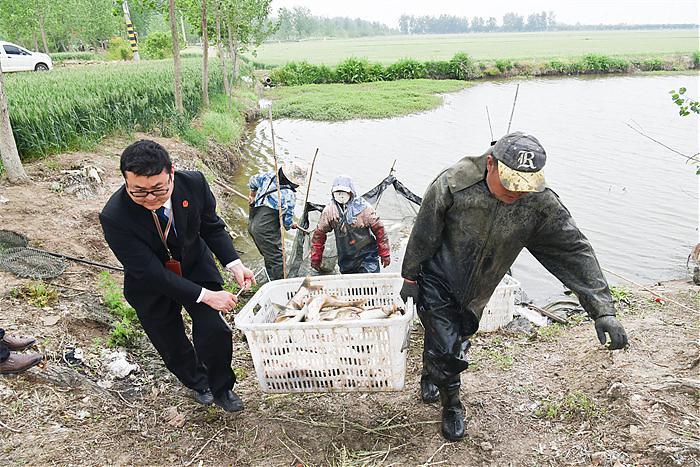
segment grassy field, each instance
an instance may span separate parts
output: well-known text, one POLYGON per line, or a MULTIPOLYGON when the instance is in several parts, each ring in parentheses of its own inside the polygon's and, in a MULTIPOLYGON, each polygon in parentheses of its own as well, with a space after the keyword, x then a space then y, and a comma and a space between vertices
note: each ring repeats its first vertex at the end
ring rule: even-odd
POLYGON ((458 52, 465 52, 476 60, 503 58, 517 59, 544 58, 563 58, 576 57, 591 53, 621 56, 655 56, 679 53, 688 54, 698 50, 698 30, 687 30, 555 32, 545 33, 492 33, 445 35, 388 36, 367 38, 315 40, 296 42, 266 43, 259 47, 255 61, 266 64, 282 64, 294 60, 306 60, 313 63, 335 64, 350 56, 362 57, 374 62, 389 63, 406 56, 419 60, 447 60, 458 52))
POLYGON ((437 93, 453 92, 469 86, 467 82, 451 80, 426 80, 422 79, 354 84, 331 84, 309 85, 273 88, 266 96, 274 100, 273 110, 275 117, 335 121, 357 118, 383 118, 404 115, 437 107, 442 103, 442 98, 437 93))

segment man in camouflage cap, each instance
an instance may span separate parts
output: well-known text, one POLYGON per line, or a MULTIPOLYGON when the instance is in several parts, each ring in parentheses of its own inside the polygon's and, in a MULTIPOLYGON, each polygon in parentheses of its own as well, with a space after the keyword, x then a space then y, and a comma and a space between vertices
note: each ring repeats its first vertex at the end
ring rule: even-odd
POLYGON ((464 437, 464 409, 459 399, 460 375, 467 367, 466 353, 469 347, 469 337, 477 331, 483 310, 492 294, 523 248, 527 248, 547 269, 576 294, 587 313, 594 321, 599 342, 606 344, 606 333, 610 336, 609 350, 621 349, 627 345, 625 330, 615 317, 614 302, 591 245, 575 224, 570 214, 553 191, 545 186, 543 167, 546 162, 546 152, 535 136, 516 131, 503 137, 482 156, 464 158, 438 175, 427 190, 409 240, 402 268, 404 283, 401 293, 403 299, 413 298, 425 330, 421 395, 424 402, 433 402, 440 398, 442 405, 442 433, 447 440, 455 441, 464 437))

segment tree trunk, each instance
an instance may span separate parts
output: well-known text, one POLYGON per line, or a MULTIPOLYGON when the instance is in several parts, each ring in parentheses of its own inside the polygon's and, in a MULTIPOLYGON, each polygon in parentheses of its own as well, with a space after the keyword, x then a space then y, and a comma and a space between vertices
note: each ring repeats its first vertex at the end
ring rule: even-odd
POLYGON ((174 94, 177 113, 184 116, 183 98, 182 93, 182 78, 181 61, 180 57, 178 31, 174 0, 169 0, 169 11, 170 25, 173 43, 174 75, 174 94))
POLYGON ((35 51, 37 51, 38 53, 39 49, 38 40, 36 32, 33 32, 34 52, 35 51))
POLYGON ((20 160, 10 121, 6 95, 5 95, 3 74, 0 67, 0 156, 6 173, 10 182, 14 184, 24 183, 29 180, 20 160))
POLYGON ((228 27, 228 45, 229 55, 232 61, 231 70, 231 84, 234 88, 238 80, 237 79, 237 43, 233 38, 233 34, 230 27, 228 27))
POLYGON ((203 107, 208 108, 210 104, 209 100, 208 81, 209 83, 208 70, 208 40, 207 17, 207 0, 202 0, 202 34, 203 50, 202 87, 203 107))
POLYGON ((229 108, 233 108, 232 101, 232 96, 230 84, 228 78, 225 56, 222 45, 221 38, 220 17, 220 13, 217 7, 216 15, 217 53, 221 62, 223 76, 224 88, 227 97, 229 108))
POLYGON ((46 33, 45 28, 45 24, 44 26, 45 20, 43 14, 44 13, 40 13, 38 17, 39 21, 40 30, 45 54, 49 54, 49 52, 46 33))

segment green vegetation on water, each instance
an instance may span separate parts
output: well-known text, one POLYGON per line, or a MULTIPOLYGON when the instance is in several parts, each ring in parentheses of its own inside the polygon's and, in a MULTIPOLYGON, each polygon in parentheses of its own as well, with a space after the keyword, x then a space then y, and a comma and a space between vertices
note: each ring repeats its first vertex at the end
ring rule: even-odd
POLYGON ((274 100, 273 111, 275 117, 336 121, 358 118, 382 118, 398 116, 431 109, 440 105, 443 99, 437 94, 456 91, 467 87, 468 83, 452 80, 419 80, 382 81, 352 85, 332 84, 309 85, 277 88, 271 90, 268 96, 274 100))
POLYGON ((363 57, 370 61, 388 64, 405 57, 411 57, 417 60, 448 60, 458 52, 468 53, 474 60, 491 60, 499 58, 508 58, 512 60, 577 58, 587 54, 600 54, 631 57, 656 57, 681 54, 689 55, 698 49, 698 36, 695 28, 674 30, 546 32, 542 33, 473 33, 469 34, 389 36, 349 39, 309 40, 294 42, 267 42, 257 49, 256 62, 281 65, 291 61, 307 61, 317 64, 335 64, 348 57, 363 57))
MULTIPOLYGON (((103 64, 91 66, 57 69, 47 73, 25 73, 9 74, 5 77, 12 127, 20 155, 24 160, 51 153, 91 146, 109 134, 136 130, 147 131, 155 129, 166 135, 183 129, 199 111, 202 104, 201 86, 202 76, 200 59, 183 59, 183 98, 186 116, 182 119, 175 110, 173 87, 173 66, 170 60, 133 63, 103 64)), ((212 94, 221 93, 223 87, 221 69, 217 62, 211 62, 209 90, 212 94)))

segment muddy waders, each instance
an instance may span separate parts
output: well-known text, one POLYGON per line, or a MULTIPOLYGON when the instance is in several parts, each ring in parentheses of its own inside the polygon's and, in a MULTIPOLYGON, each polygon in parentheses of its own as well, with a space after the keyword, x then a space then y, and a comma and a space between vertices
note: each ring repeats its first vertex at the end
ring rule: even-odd
POLYGON ((256 207, 250 206, 248 231, 252 237, 257 248, 263 257, 266 270, 270 280, 283 279, 283 257, 282 252, 280 227, 278 211, 264 205, 256 207))

